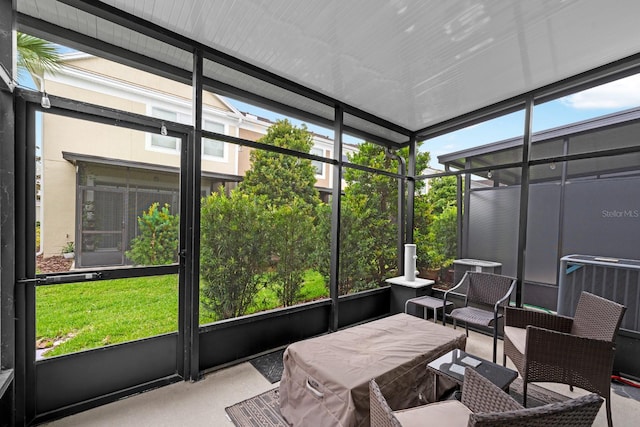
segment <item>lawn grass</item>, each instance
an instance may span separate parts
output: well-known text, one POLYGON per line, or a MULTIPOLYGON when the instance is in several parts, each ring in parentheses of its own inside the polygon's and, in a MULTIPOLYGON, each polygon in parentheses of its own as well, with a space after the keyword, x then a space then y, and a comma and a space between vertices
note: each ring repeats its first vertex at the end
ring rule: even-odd
MULTIPOLYGON (((310 301, 320 298, 329 296, 329 292, 323 277, 319 272, 312 270, 307 270, 304 276, 303 283, 297 300, 301 302, 310 301)), ((254 303, 247 309, 247 314, 250 314, 275 308, 280 305, 276 289, 268 285, 260 289, 254 298, 254 303)))
POLYGON ((36 291, 36 339, 44 341, 45 345, 51 344, 56 339, 65 341, 48 352, 46 356, 54 356, 161 334, 177 330, 178 284, 177 275, 144 277, 38 287, 36 291))
POLYGON ((306 270, 304 278, 304 282, 299 297, 300 301, 310 301, 325 297, 329 297, 329 290, 324 278, 319 272, 312 270, 306 270))
MULTIPOLYGON (((62 342, 46 353, 46 357, 55 356, 148 337, 175 331, 178 327, 178 275, 168 275, 164 276, 143 277, 36 287, 36 340, 43 346, 53 346, 54 341, 62 342)), ((319 273, 310 270, 306 272, 300 300, 309 301, 328 296, 328 291, 323 278, 319 273)), ((276 291, 269 286, 265 286, 258 292, 250 309, 250 313, 271 309, 279 306, 276 291)), ((215 314, 200 308, 200 325, 217 321, 215 314)))

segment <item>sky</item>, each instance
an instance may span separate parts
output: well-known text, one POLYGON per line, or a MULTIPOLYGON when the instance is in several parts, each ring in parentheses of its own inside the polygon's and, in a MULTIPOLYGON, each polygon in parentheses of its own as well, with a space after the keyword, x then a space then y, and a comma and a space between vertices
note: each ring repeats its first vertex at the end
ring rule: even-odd
MULTIPOLYGON (((534 132, 545 130, 640 106, 640 74, 625 78, 540 105, 534 106, 532 127, 534 132)), ((424 143, 421 149, 431 152, 431 167, 438 168, 437 156, 487 144, 523 135, 524 129, 524 111, 520 111, 490 121, 435 138, 424 143)))
MULTIPOLYGON (((626 78, 536 106, 533 115, 533 131, 535 132, 573 123, 635 107, 640 106, 640 74, 626 78)), ((520 111, 426 141, 421 147, 420 151, 429 151, 431 155, 430 167, 442 169, 436 158, 441 155, 452 153, 522 135, 524 130, 524 111, 520 111)), ((232 104, 241 111, 251 113, 274 121, 285 116, 234 100, 230 100, 232 104)), ((306 123, 310 131, 333 138, 333 130, 306 123)), ((363 141, 346 135, 344 141, 356 144, 363 141)), ((302 121, 289 118, 296 125, 302 125, 302 121)))

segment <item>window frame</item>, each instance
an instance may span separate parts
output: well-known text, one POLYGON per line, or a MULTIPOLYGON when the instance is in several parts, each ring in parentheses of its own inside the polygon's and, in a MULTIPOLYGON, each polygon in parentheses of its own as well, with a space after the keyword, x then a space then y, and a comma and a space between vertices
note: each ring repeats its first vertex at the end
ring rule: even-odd
MULTIPOLYGON (((172 137, 155 134, 149 134, 148 132, 144 149, 151 151, 173 154, 180 155, 180 139, 172 137), (153 144, 155 138, 159 138, 168 139, 174 139, 175 143, 175 148, 165 147, 153 144)), ((148 114, 152 117, 164 119, 154 114, 157 110, 168 114, 175 114, 175 118, 174 122, 181 123, 180 116, 180 111, 171 110, 163 106, 149 105, 148 108, 148 114)))
MULTIPOLYGON (((228 162, 228 144, 223 141, 207 138, 203 138, 201 150, 202 160, 221 162, 228 162), (222 144, 222 156, 218 156, 205 154, 204 147, 205 140, 214 141, 222 144)), ((175 120, 166 120, 182 124, 191 124, 192 120, 192 115, 183 111, 178 108, 172 109, 165 106, 160 106, 152 104, 147 104, 147 113, 152 117, 163 119, 153 113, 159 111, 170 114, 175 114, 175 120)), ((145 145, 145 150, 170 154, 179 155, 181 150, 179 138, 175 138, 176 144, 175 148, 164 147, 153 144, 154 137, 173 138, 165 136, 153 134, 147 134, 145 145)), ((229 130, 229 126, 221 121, 216 119, 217 117, 205 114, 203 121, 203 129, 212 132, 216 132, 212 127, 220 126, 222 132, 218 132, 228 136, 229 130), (209 128, 207 130, 207 123, 214 125, 209 128)))
MULTIPOLYGON (((311 160, 313 166, 315 170, 315 177, 318 179, 325 179, 325 163, 319 161, 311 160), (317 173, 318 169, 317 165, 320 165, 320 169, 321 173, 317 173)), ((323 157, 327 157, 325 150, 321 147, 315 146, 315 145, 310 149, 309 154, 323 157)))
MULTIPOLYGON (((216 161, 221 162, 228 162, 228 145, 223 141, 221 141, 214 139, 202 137, 202 143, 201 152, 202 160, 216 161), (222 144, 222 156, 218 156, 207 154, 205 152, 205 141, 212 141, 217 143, 222 144)), ((222 122, 218 121, 208 118, 204 118, 203 123, 203 129, 213 133, 217 131, 207 127, 208 123, 218 126, 222 126, 222 132, 216 132, 228 135, 228 126, 222 122)))

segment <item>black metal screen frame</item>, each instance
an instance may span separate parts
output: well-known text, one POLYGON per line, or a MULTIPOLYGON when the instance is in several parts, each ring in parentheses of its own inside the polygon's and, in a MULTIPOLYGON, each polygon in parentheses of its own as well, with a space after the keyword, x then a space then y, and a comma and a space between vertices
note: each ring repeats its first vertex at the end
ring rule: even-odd
MULTIPOLYGON (((39 96, 31 91, 16 90, 16 172, 16 232, 16 331, 16 377, 15 382, 17 419, 36 420, 42 421, 77 411, 81 408, 120 398, 128 392, 110 392, 93 403, 87 402, 77 404, 75 409, 64 408, 43 414, 38 404, 37 371, 42 370, 38 366, 47 367, 46 372, 60 373, 69 368, 56 368, 51 366, 83 366, 83 354, 91 358, 102 353, 106 349, 94 349, 48 360, 35 362, 35 291, 37 286, 49 286, 68 283, 85 282, 89 286, 92 281, 174 274, 179 274, 179 296, 178 311, 185 312, 185 290, 188 281, 178 264, 144 267, 99 268, 83 270, 81 274, 74 272, 47 274, 36 274, 35 253, 35 204, 36 112, 40 111, 46 114, 58 114, 68 117, 147 132, 159 133, 161 124, 156 119, 132 115, 130 121, 126 120, 127 114, 55 97, 51 109, 43 110, 39 103, 39 96)), ((178 315, 177 333, 163 336, 177 335, 178 343, 174 356, 177 368, 173 374, 167 373, 166 366, 157 379, 141 387, 150 388, 190 376, 180 361, 185 353, 181 347, 186 329, 184 319, 178 315)), ((190 137, 183 126, 165 123, 171 136, 183 139, 181 145, 186 149, 190 144, 190 137)), ((113 346, 121 361, 136 356, 125 344, 113 346)), ((140 341, 139 347, 168 341, 161 335, 140 341)), ((186 237, 184 231, 180 236, 181 254, 186 247, 186 237)), ((181 196, 179 201, 181 206, 191 202, 192 197, 181 196)), ((185 181, 186 170, 181 170, 181 183, 185 181)), ((123 386, 122 390, 129 390, 130 386, 123 386)), ((143 378, 148 378, 151 374, 147 372, 143 378)), ((74 372, 68 372, 71 379, 74 372)))

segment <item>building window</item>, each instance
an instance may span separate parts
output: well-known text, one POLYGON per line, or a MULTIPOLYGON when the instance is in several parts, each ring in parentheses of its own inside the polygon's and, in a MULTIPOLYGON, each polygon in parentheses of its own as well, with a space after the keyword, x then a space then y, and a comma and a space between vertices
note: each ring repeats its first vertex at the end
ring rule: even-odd
MULTIPOLYGON (((324 177, 324 163, 319 161, 313 160, 312 161, 312 166, 314 167, 316 176, 320 177, 324 177)), ((322 148, 312 147, 309 153, 313 155, 324 157, 325 156, 324 151, 322 148)))
MULTIPOLYGON (((202 143, 202 153, 203 157, 212 157, 218 159, 225 159, 225 146, 224 142, 206 138, 203 138, 202 143)), ((221 134, 225 134, 225 128, 223 124, 207 120, 204 120, 204 130, 221 134)))
MULTIPOLYGON (((152 134, 150 140, 150 148, 162 151, 169 151, 178 154, 180 150, 180 138, 165 136, 157 134, 152 134)), ((214 160, 226 159, 225 142, 212 139, 203 138, 202 143, 202 156, 214 160)), ((151 107, 151 114, 153 117, 172 122, 187 124, 191 123, 191 115, 156 107, 151 107)), ((226 134, 224 124, 209 120, 204 120, 204 130, 222 134, 226 134)))
MULTIPOLYGON (((151 146, 155 148, 159 148, 164 150, 179 151, 179 140, 178 138, 154 134, 151 137, 151 146)), ((154 107, 152 107, 152 116, 161 119, 174 122, 178 121, 178 113, 154 107)))

